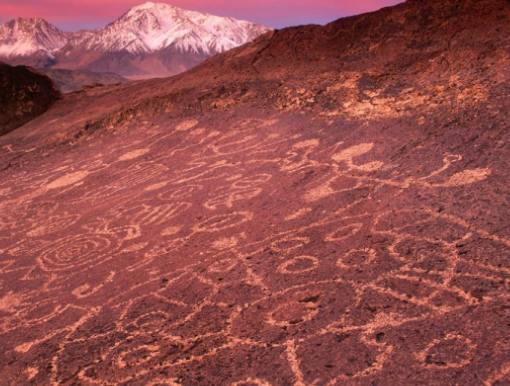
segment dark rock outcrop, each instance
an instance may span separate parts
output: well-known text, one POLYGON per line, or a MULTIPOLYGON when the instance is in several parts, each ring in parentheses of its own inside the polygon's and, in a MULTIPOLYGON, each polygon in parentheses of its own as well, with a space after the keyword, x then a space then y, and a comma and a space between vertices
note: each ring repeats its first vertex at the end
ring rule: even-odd
POLYGON ((11 66, 6 64, 0 63, 0 135, 4 134, 20 126, 43 113, 59 98, 59 93, 50 79, 44 75, 40 74, 25 66, 11 66))

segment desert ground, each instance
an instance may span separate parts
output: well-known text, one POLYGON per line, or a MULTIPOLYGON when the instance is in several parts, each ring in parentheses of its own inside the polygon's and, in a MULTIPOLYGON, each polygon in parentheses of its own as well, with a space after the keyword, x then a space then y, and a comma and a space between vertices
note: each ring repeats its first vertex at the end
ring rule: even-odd
POLYGON ((505 0, 432 1, 413 1, 374 13, 340 20, 325 26, 305 26, 270 32, 254 42, 215 57, 177 77, 90 88, 61 97, 47 112, 0 138, 0 384, 11 385, 450 385, 510 385, 510 3, 505 0))

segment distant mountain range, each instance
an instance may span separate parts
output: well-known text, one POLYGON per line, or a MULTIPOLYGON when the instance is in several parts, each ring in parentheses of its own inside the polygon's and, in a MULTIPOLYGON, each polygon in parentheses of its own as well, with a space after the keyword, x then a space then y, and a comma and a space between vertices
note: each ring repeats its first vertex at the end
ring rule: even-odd
POLYGON ((168 4, 147 2, 131 9, 117 20, 101 29, 75 32, 63 32, 42 18, 19 18, 8 22, 0 26, 0 60, 12 64, 22 64, 45 68, 54 68, 75 69, 113 73, 132 78, 142 78, 174 75, 193 67, 209 57, 246 43, 269 30, 267 27, 227 17, 221 17, 182 9, 168 4))

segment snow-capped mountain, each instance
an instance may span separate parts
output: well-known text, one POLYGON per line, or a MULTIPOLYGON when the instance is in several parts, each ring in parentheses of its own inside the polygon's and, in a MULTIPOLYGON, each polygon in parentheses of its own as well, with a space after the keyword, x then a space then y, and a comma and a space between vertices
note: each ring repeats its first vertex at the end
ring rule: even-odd
POLYGON ((65 33, 42 19, 18 19, 11 21, 0 27, 0 60, 16 64, 21 63, 34 65, 34 55, 40 64, 41 55, 47 59, 42 65, 46 67, 53 66, 57 68, 83 69, 101 72, 114 72, 130 77, 168 76, 181 72, 199 63, 212 55, 223 52, 250 41, 269 29, 250 22, 182 9, 165 3, 148 2, 131 9, 114 22, 101 29, 74 33, 65 33))
POLYGON ((212 54, 225 51, 245 43, 266 31, 267 29, 249 22, 186 10, 164 3, 156 3, 148 2, 132 9, 110 25, 83 39, 82 43, 88 49, 110 52, 126 51, 134 54, 155 52, 171 46, 175 46, 183 51, 212 54))
POLYGON ((14 60, 25 57, 28 61, 32 62, 37 58, 41 58, 54 59, 54 53, 63 48, 68 42, 68 35, 43 19, 39 18, 19 18, 0 25, 0 57, 14 60))

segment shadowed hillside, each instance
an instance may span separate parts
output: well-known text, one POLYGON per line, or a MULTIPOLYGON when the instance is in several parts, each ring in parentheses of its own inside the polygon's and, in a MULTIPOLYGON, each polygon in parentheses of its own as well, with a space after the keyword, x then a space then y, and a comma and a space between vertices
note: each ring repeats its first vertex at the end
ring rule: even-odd
POLYGON ((61 92, 66 93, 79 91, 87 87, 95 87, 105 85, 114 85, 128 82, 127 80, 119 75, 112 73, 95 73, 90 71, 78 70, 50 69, 38 69, 37 71, 44 74, 52 79, 61 92))
POLYGON ((4 134, 18 127, 46 111, 59 97, 59 93, 55 89, 51 80, 44 76, 34 72, 28 68, 23 66, 13 67, 0 62, 0 135, 4 134))
POLYGON ((252 43, 213 58, 193 70, 176 77, 88 89, 64 96, 43 116, 0 138, 0 287, 0 375, 8 384, 333 385, 398 385, 417 384, 502 385, 510 382, 510 188, 510 4, 507 0, 415 1, 369 14, 339 20, 328 25, 296 27, 268 33, 252 43))

